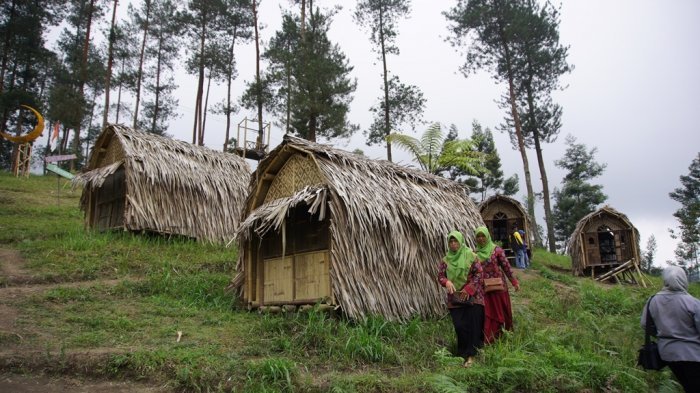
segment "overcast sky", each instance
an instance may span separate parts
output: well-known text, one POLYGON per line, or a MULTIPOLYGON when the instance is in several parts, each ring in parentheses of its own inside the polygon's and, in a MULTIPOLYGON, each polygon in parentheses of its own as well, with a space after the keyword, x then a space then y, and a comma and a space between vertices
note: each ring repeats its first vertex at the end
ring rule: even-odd
MULTIPOLYGON (((700 89, 700 53, 697 41, 700 36, 700 0, 564 0, 561 9, 561 43, 570 45, 569 60, 576 68, 561 81, 569 87, 553 96, 563 108, 563 128, 556 142, 543 146, 551 192, 559 186, 564 173, 552 164, 565 153, 565 135, 571 134, 590 148, 597 148, 596 161, 607 164, 606 172, 595 181, 603 186, 611 206, 627 215, 640 232, 642 252, 650 235, 655 234, 659 247, 656 257, 657 266, 672 258, 675 245, 667 230, 678 225, 672 213, 680 206, 668 197, 669 192, 680 185, 679 176, 687 174, 689 165, 700 150, 700 132, 697 119, 700 112, 700 101, 696 96, 700 89)), ((476 120, 493 131, 506 177, 516 172, 522 180, 518 200, 524 200, 525 188, 521 157, 511 146, 508 135, 495 130, 505 115, 495 102, 505 89, 484 72, 466 78, 457 70, 465 58, 444 40, 448 33, 446 20, 441 13, 457 4, 452 0, 413 0, 410 18, 400 22, 397 44, 402 53, 388 58, 388 68, 404 82, 419 86, 427 100, 424 121, 458 126, 462 138, 471 136, 471 122, 476 120)), ((371 124, 370 108, 380 96, 381 69, 370 43, 368 33, 355 24, 352 18, 356 2, 317 0, 314 5, 326 8, 336 4, 343 5, 331 26, 330 39, 341 47, 354 69, 351 76, 357 79, 357 87, 351 107, 350 120, 364 130, 371 124)), ((177 78, 181 117, 173 122, 169 131, 176 139, 191 141, 196 80, 193 76, 179 72, 177 78)), ((259 12, 260 22, 266 26, 260 33, 265 45, 280 26, 281 8, 291 7, 289 0, 262 0, 259 12)), ((253 45, 239 49, 237 56, 239 75, 234 94, 239 97, 245 81, 254 78, 255 57, 253 45)), ((220 150, 224 141, 225 118, 209 114, 204 144, 220 150)), ((384 147, 366 147, 362 132, 349 139, 332 141, 337 147, 348 150, 361 149, 371 158, 386 159, 384 147)), ((542 188, 535 154, 531 151, 529 159, 534 189, 539 193, 542 188)), ((395 150, 395 162, 414 166, 408 154, 395 150)), ((213 87, 210 103, 223 97, 225 85, 213 87)), ((279 143, 283 132, 279 127, 272 127, 272 145, 279 143)), ((235 117, 235 123, 254 114, 241 112, 235 117)), ((539 213, 538 224, 545 224, 539 213)), ((424 132, 421 126, 414 135, 424 132)))

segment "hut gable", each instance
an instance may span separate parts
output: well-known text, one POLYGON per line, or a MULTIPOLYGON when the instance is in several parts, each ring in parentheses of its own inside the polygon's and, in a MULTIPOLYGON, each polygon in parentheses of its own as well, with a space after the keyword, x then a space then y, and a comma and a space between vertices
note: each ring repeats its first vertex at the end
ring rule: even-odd
POLYGON ((270 186, 265 198, 265 202, 293 195, 307 186, 313 186, 325 183, 318 168, 310 157, 301 155, 294 155, 289 158, 276 176, 270 186))
POLYGON ((454 229, 462 230, 470 240, 473 229, 483 223, 464 186, 443 178, 383 161, 372 160, 327 146, 288 136, 260 164, 252 177, 251 192, 244 212, 245 220, 238 233, 239 249, 239 272, 243 279, 243 299, 252 307, 311 304, 319 302, 341 307, 344 313, 354 319, 377 313, 391 319, 405 319, 414 316, 434 316, 444 313, 444 293, 437 283, 437 265, 445 251, 445 235, 454 229))
POLYGON ((635 265, 639 265, 639 257, 641 253, 639 249, 639 233, 626 216, 609 206, 605 206, 587 215, 579 221, 567 244, 567 251, 572 259, 573 273, 577 275, 588 275, 595 276, 600 273, 604 273, 630 261, 635 265))
POLYGON ((90 156, 86 172, 75 178, 76 183, 85 186, 80 205, 85 212, 88 227, 100 230, 116 228, 181 235, 212 242, 224 242, 230 240, 238 226, 248 188, 250 169, 243 159, 235 155, 221 152, 156 135, 137 131, 121 125, 108 125, 97 139, 90 156))
POLYGON ((515 199, 504 195, 497 194, 490 197, 479 204, 479 211, 494 241, 499 242, 506 248, 509 256, 512 254, 509 249, 510 245, 510 236, 513 232, 515 224, 526 233, 528 244, 534 244, 534 234, 532 224, 526 211, 522 204, 515 199))

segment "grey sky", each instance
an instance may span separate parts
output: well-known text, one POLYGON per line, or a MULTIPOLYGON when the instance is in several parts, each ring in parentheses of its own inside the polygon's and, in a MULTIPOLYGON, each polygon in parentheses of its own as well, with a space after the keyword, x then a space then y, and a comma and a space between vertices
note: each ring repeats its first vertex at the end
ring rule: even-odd
MULTIPOLYGON (((641 232, 641 245, 644 250, 649 235, 654 234, 659 242, 656 264, 672 258, 675 242, 668 235, 668 228, 677 226, 672 214, 679 206, 667 196, 679 184, 679 176, 687 174, 689 165, 700 149, 700 133, 696 115, 700 113, 700 101, 695 96, 700 89, 700 53, 696 41, 700 36, 700 2, 693 0, 564 0, 561 9, 561 42, 570 46, 569 60, 576 68, 562 79, 568 89, 555 93, 555 100, 563 106, 563 127, 559 139, 544 150, 551 190, 559 186, 563 173, 552 163, 565 152, 564 136, 571 134, 590 148, 597 147, 596 160, 607 164, 607 170, 597 181, 604 186, 610 205, 628 216, 641 232)), ((525 190, 520 154, 511 148, 508 136, 495 130, 505 114, 495 102, 504 89, 484 73, 464 77, 458 70, 464 57, 443 40, 448 33, 442 12, 455 5, 455 1, 413 0, 410 19, 400 21, 398 43, 401 53, 388 59, 388 68, 404 82, 419 86, 427 99, 425 121, 457 125, 462 137, 469 137, 473 119, 493 130, 506 176, 517 173, 522 181, 518 197, 522 201, 525 190)), ((372 121, 368 110, 380 96, 381 70, 366 33, 351 20, 355 2, 319 0, 314 3, 324 8, 338 3, 343 6, 331 25, 330 38, 342 48, 354 69, 352 75, 358 82, 349 119, 365 130, 372 121)), ((177 78, 181 117, 172 122, 170 133, 177 139, 191 142, 195 86, 194 76, 179 73, 177 78)), ((280 25, 280 7, 290 8, 289 0, 262 0, 258 16, 266 27, 261 33, 265 44, 280 25)), ((239 97, 245 80, 251 80, 254 74, 254 48, 249 44, 238 52, 239 77, 233 93, 239 97)), ((221 149, 224 137, 225 118, 209 114, 205 143, 212 148, 221 149)), ((372 158, 386 158, 383 146, 367 147, 361 132, 348 140, 332 141, 337 147, 349 150, 359 148, 372 158)), ((534 151, 529 157, 534 189, 539 192, 541 187, 534 151)), ((220 100, 226 90, 224 85, 214 88, 210 102, 220 100)), ((396 151, 394 160, 407 165, 413 164, 407 154, 396 151)), ((281 140, 282 130, 273 126, 273 145, 281 140)), ((234 122, 242 120, 247 113, 238 113, 234 122)), ((540 213, 537 221, 542 225, 543 219, 540 213)))

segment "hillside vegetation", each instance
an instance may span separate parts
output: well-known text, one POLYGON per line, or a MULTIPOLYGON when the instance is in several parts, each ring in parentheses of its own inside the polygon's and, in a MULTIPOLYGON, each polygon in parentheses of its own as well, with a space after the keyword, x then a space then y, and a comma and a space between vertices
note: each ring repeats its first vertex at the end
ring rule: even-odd
MULTIPOLYGON (((296 314, 263 315, 245 310, 225 290, 235 268, 236 249, 199 244, 189 240, 121 232, 97 233, 85 230, 78 206, 80 193, 55 176, 16 178, 2 172, 0 184, 0 371, 36 375, 70 375, 101 380, 136 381, 172 391, 230 392, 619 392, 680 391, 669 370, 649 373, 635 367, 637 349, 644 339, 638 318, 645 299, 660 287, 659 278, 652 278, 656 287, 645 289, 634 286, 597 284, 589 279, 571 277, 569 258, 536 250, 531 270, 517 273, 523 290, 512 294, 516 330, 482 352, 473 368, 461 368, 461 359, 450 356, 456 340, 448 316, 439 320, 414 320, 404 324, 391 323, 377 317, 358 322, 316 311, 296 314)), ((700 291, 696 283, 690 290, 697 297, 700 291)))

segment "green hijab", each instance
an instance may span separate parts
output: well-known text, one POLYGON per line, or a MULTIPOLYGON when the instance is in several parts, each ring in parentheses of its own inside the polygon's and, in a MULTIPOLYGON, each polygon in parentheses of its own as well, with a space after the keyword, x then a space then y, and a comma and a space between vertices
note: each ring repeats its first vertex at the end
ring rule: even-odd
POLYGON ((460 245, 459 249, 454 252, 450 250, 448 245, 447 253, 443 259, 447 265, 446 273, 449 280, 454 284, 456 289, 459 290, 463 287, 467 280, 467 273, 471 264, 475 259, 475 255, 470 248, 465 245, 464 236, 458 231, 453 231, 448 234, 447 239, 449 244, 449 239, 454 237, 460 245))
POLYGON ((481 247, 477 241, 476 243, 476 255, 478 256, 479 260, 485 262, 489 260, 493 252, 496 247, 496 245, 492 240, 487 228, 484 225, 475 229, 475 237, 480 234, 483 234, 486 238, 486 243, 481 247))

